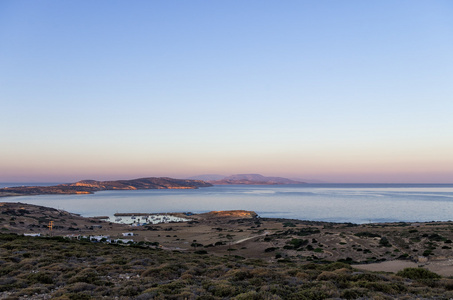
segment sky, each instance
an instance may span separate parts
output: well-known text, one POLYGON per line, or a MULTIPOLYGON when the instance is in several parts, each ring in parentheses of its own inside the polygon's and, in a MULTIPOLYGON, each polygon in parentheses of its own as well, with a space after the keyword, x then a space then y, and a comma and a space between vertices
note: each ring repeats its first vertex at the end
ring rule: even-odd
POLYGON ((230 174, 249 173, 336 182, 421 183, 453 183, 453 1, 393 1, 331 0, 309 1, 114 1, 2 0, 0 4, 0 182, 70 182, 82 179, 112 180, 156 176, 183 178, 203 174, 230 174))

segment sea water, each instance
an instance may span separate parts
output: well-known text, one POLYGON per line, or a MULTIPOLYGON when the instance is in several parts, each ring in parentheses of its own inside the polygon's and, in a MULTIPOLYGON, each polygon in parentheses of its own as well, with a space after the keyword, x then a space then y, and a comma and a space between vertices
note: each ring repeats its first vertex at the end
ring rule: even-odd
MULTIPOLYGON (((218 186, 189 190, 146 190, 104 191, 86 195, 48 195, 9 197, 0 198, 4 202, 19 202, 45 206, 61 209, 84 216, 112 216, 116 213, 151 213, 184 212, 200 213, 215 210, 252 210, 262 217, 284 218, 320 221, 361 223, 376 222, 420 222, 453 220, 453 184, 305 184, 301 185, 232 185, 218 186)), ((0 186, 13 186, 10 184, 0 184, 0 186)))

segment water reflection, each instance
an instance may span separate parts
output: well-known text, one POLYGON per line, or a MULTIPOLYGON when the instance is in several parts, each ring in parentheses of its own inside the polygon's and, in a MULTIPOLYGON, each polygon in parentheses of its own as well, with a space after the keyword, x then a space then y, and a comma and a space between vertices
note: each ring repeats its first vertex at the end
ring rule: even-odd
POLYGON ((0 201, 21 202, 58 208, 86 216, 113 215, 118 212, 125 213, 155 213, 164 214, 170 212, 187 212, 200 213, 215 210, 252 210, 264 217, 276 217, 325 221, 363 223, 372 222, 409 221, 446 221, 452 219, 453 213, 453 185, 347 185, 340 185, 258 186, 217 186, 192 190, 152 190, 106 191, 88 195, 45 195, 2 198, 0 201))

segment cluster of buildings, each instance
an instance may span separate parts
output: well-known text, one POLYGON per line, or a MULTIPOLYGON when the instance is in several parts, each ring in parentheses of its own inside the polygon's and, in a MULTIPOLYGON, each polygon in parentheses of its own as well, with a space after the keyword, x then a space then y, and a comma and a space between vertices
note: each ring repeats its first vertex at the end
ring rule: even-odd
MULTIPOLYGON (((106 235, 90 235, 88 236, 76 234, 70 234, 63 236, 66 238, 70 239, 85 240, 89 240, 93 242, 99 242, 123 244, 134 243, 134 239, 123 238, 119 238, 113 239, 110 236, 106 235)), ((41 233, 24 233, 24 236, 39 237, 41 236, 41 233)), ((130 237, 134 236, 134 233, 130 232, 126 232, 122 233, 122 237, 130 237)))
MULTIPOLYGON (((186 222, 191 220, 182 218, 170 215, 153 215, 137 216, 133 215, 129 216, 128 214, 114 214, 117 216, 114 220, 115 223, 128 224, 132 226, 140 226, 152 224, 166 223, 177 222, 186 222)), ((113 218, 110 218, 109 221, 113 222, 113 218)))
MULTIPOLYGON (((119 238, 113 239, 108 235, 93 235, 87 236, 74 234, 64 235, 65 238, 81 240, 83 239, 92 241, 93 242, 118 243, 117 244, 125 243, 123 244, 134 243, 134 239, 123 238, 119 238)), ((130 232, 121 233, 123 237, 129 237, 134 236, 134 233, 130 232)))

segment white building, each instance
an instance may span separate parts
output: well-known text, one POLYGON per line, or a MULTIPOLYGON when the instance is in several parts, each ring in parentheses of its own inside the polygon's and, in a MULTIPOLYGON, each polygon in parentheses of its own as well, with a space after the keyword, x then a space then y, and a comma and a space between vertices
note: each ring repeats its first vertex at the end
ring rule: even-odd
POLYGON ((104 239, 108 242, 110 242, 109 236, 100 235, 98 236, 90 236, 90 240, 92 241, 96 241, 101 242, 102 239, 104 239))
POLYGON ((39 237, 42 235, 39 233, 24 233, 24 236, 39 237))

